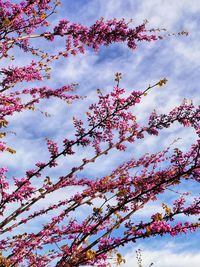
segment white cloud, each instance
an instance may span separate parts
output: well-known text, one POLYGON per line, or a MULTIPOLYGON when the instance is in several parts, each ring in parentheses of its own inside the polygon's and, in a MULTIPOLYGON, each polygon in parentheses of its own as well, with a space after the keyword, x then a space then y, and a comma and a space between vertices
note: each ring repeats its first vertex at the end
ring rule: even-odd
MULTIPOLYGON (((162 248, 153 250, 148 247, 144 247, 142 250, 142 267, 149 267, 150 264, 153 263, 153 267, 185 267, 191 266, 194 267, 199 267, 200 259, 200 254, 197 252, 179 252, 173 251, 178 248, 176 247, 182 245, 178 243, 176 244, 177 243, 173 244, 171 248, 167 248, 167 246, 162 248)), ((135 250, 134 251, 128 252, 125 256, 126 264, 120 266, 125 267, 136 267, 137 265, 135 250)))
MULTIPOLYGON (((156 27, 166 27, 172 29, 178 25, 184 14, 186 20, 189 14, 196 13, 200 10, 200 4, 198 0, 195 0, 188 2, 188 0, 177 1, 169 0, 139 0, 135 1, 129 0, 125 1, 121 0, 105 0, 103 1, 92 1, 96 2, 96 6, 100 6, 99 11, 99 15, 108 18, 116 17, 119 18, 123 17, 127 19, 133 18, 134 21, 141 22, 145 19, 149 20, 151 25, 156 27)), ((88 10, 90 3, 83 9, 88 10)), ((95 7, 92 4, 91 7, 95 7)))

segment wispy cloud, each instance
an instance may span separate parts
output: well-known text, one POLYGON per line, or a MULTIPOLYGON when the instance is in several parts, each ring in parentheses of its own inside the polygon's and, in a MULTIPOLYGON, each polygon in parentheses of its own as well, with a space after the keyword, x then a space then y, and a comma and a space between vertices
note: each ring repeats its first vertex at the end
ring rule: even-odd
MULTIPOLYGON (((181 247, 181 243, 170 243, 167 245, 165 245, 159 249, 150 249, 149 247, 145 247, 145 245, 142 249, 142 263, 144 267, 148 267, 152 262, 154 267, 159 267, 189 267, 187 266, 199 267, 200 258, 200 254, 197 252, 176 252, 177 246, 181 247)), ((128 252, 125 256, 126 263, 121 266, 125 267, 130 267, 137 266, 136 255, 135 250, 128 252)))

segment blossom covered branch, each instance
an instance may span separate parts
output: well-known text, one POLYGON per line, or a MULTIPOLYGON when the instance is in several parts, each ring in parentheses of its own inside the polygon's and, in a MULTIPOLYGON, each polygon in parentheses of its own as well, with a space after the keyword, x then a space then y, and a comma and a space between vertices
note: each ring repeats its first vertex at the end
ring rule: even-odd
MULTIPOLYGON (((53 140, 46 138, 46 146, 50 154, 45 162, 35 162, 34 168, 26 171, 22 177, 10 177, 9 170, 6 166, 0 167, 0 236, 1 266, 35 266, 78 267, 84 265, 106 267, 111 256, 115 258, 116 264, 124 263, 124 258, 116 251, 119 247, 141 239, 159 235, 169 234, 174 237, 179 234, 195 231, 199 228, 198 216, 200 209, 200 199, 196 197, 192 201, 188 201, 188 192, 183 194, 171 204, 162 203, 162 212, 155 211, 143 221, 137 221, 138 212, 167 192, 180 185, 182 181, 189 183, 199 183, 200 171, 200 107, 195 107, 192 102, 186 100, 166 114, 151 113, 148 120, 142 125, 134 114, 134 108, 142 102, 148 91, 166 84, 167 80, 163 79, 143 90, 135 91, 122 88, 120 84, 121 73, 117 73, 115 78, 116 84, 110 93, 104 94, 103 90, 97 90, 97 101, 90 105, 87 112, 79 119, 74 117, 72 126, 75 134, 62 140, 62 148, 53 140), (116 167, 108 174, 102 177, 87 177, 84 171, 89 164, 98 168, 96 161, 114 150, 120 155, 144 140, 150 135, 156 137, 165 129, 171 127, 175 122, 192 129, 197 141, 185 152, 177 148, 172 151, 170 145, 166 150, 152 154, 147 153, 139 158, 133 156, 116 167), (51 168, 60 168, 59 158, 77 157, 80 150, 85 152, 87 148, 90 152, 89 156, 82 156, 81 163, 66 170, 64 175, 51 177, 44 173, 51 168), (70 196, 65 195, 63 199, 37 209, 42 200, 56 191, 78 189, 70 196), (43 219, 48 215, 48 219, 35 231, 31 229, 31 223, 38 219, 43 219), (82 210, 86 211, 80 219, 77 215, 82 210)), ((55 26, 51 25, 51 17, 60 5, 60 1, 42 0, 27 0, 15 3, 7 0, 0 0, 0 57, 2 64, 0 68, 0 151, 2 155, 7 152, 15 154, 15 150, 9 147, 4 138, 9 134, 10 118, 26 110, 35 111, 39 103, 53 97, 71 104, 84 98, 75 94, 76 84, 64 84, 58 88, 41 84, 51 78, 51 64, 56 60, 80 53, 84 53, 86 49, 94 49, 97 53, 101 46, 107 46, 113 43, 125 43, 131 50, 135 50, 139 42, 154 41, 162 38, 159 29, 146 30, 147 22, 135 27, 129 21, 113 19, 106 21, 102 18, 89 27, 63 19, 55 26), (59 52, 44 51, 40 48, 35 48, 34 39, 48 42, 64 41, 64 46, 59 52), (24 56, 29 55, 31 61, 25 65, 15 66, 15 55, 17 50, 24 56), (9 61, 10 65, 6 67, 5 61, 9 61)))

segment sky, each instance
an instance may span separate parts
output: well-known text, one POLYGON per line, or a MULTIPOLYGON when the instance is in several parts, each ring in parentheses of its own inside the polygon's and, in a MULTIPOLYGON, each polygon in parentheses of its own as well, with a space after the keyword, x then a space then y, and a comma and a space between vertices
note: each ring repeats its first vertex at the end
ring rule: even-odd
MULTIPOLYGON (((137 25, 148 19, 148 28, 166 28, 169 32, 174 33, 184 30, 189 32, 189 36, 172 36, 160 41, 146 44, 139 44, 137 50, 131 51, 124 45, 115 45, 101 48, 98 54, 88 49, 85 55, 80 55, 66 59, 54 64, 52 68, 52 80, 48 82, 56 87, 73 82, 79 83, 77 93, 88 97, 69 107, 53 99, 38 106, 43 111, 47 112, 52 116, 45 118, 39 112, 33 114, 29 112, 18 114, 11 119, 11 130, 16 131, 16 136, 10 135, 7 140, 17 151, 15 156, 5 155, 0 160, 1 166, 9 166, 10 175, 21 176, 27 169, 31 168, 38 159, 42 161, 49 156, 44 144, 45 137, 49 137, 59 142, 67 136, 73 136, 71 124, 73 115, 81 117, 87 109, 88 105, 96 100, 96 89, 100 88, 103 92, 109 92, 115 84, 114 77, 116 72, 121 72, 123 77, 120 85, 129 91, 136 90, 144 90, 149 84, 153 84, 165 77, 169 80, 165 86, 159 89, 152 90, 139 106, 134 111, 141 122, 145 121, 151 111, 156 110, 163 113, 180 104, 184 98, 193 100, 195 104, 199 104, 199 79, 200 57, 199 43, 200 39, 199 24, 200 0, 194 0, 109 0, 63 0, 60 8, 52 19, 54 24, 61 18, 66 18, 73 22, 79 22, 89 26, 102 16, 106 19, 118 18, 133 19, 133 24, 137 25)), ((122 250, 126 263, 121 267, 137 267, 135 249, 142 249, 143 267, 148 267, 152 261, 155 267, 178 267, 199 266, 200 258, 199 232, 187 236, 154 238, 129 245, 122 250)), ((157 151, 167 147, 176 137, 181 137, 177 144, 181 149, 186 150, 195 139, 193 131, 176 125, 166 130, 159 138, 151 137, 145 139, 143 143, 132 146, 124 156, 112 151, 108 157, 99 158, 96 166, 90 165, 84 171, 85 175, 92 177, 95 169, 95 176, 101 176, 110 171, 123 160, 129 159, 133 155, 139 156, 146 152, 157 151)), ((65 173, 66 169, 78 164, 88 151, 80 151, 75 158, 61 159, 59 169, 53 169, 48 172, 56 177, 65 173)), ((159 209, 159 204, 152 203, 139 214, 139 218, 144 218, 159 209)), ((46 205, 54 199, 62 199, 66 194, 70 195, 71 191, 64 190, 44 200, 40 205, 46 205)), ((199 190, 192 185, 183 184, 182 190, 191 189, 197 195, 199 190)), ((24 64, 27 59, 17 58, 15 64, 24 64)), ((38 229, 41 222, 35 222, 32 229, 38 229)), ((167 197, 168 199, 176 197, 170 192, 167 197)), ((83 216, 84 210, 76 216, 83 216)), ((52 51, 58 48, 51 46, 52 51)), ((47 216, 44 221, 49 221, 47 216)))

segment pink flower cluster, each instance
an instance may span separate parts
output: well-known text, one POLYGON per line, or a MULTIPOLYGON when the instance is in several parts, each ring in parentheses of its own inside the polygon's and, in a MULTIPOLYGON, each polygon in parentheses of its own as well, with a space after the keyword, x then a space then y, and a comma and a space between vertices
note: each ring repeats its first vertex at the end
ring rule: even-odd
POLYGON ((84 52, 84 45, 91 47, 96 51, 103 45, 108 45, 112 43, 123 42, 127 42, 128 47, 132 49, 136 49, 136 42, 157 40, 156 35, 148 34, 145 27, 145 23, 141 25, 134 28, 129 28, 128 23, 124 19, 120 20, 115 19, 106 21, 102 19, 95 22, 95 24, 90 27, 86 27, 79 24, 71 23, 67 20, 61 20, 58 25, 54 29, 54 33, 47 33, 46 38, 52 41, 54 40, 53 37, 57 35, 62 36, 67 36, 66 43, 66 53, 72 49, 71 53, 75 55, 79 52, 84 52))

